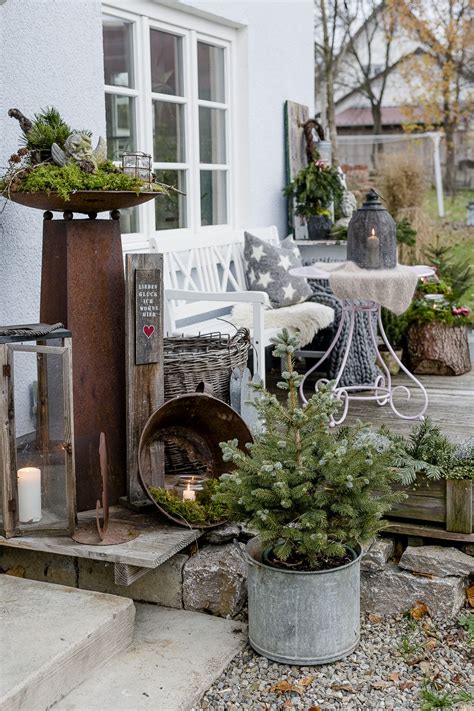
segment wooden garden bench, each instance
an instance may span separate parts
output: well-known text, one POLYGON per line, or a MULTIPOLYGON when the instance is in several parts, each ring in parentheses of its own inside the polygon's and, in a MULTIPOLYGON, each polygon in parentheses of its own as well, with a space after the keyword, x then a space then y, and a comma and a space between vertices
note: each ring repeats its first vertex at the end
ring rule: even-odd
MULTIPOLYGON (((234 335, 236 328, 224 319, 236 303, 252 304, 253 320, 251 334, 256 357, 255 370, 265 382, 265 349, 279 329, 264 329, 264 305, 266 301, 266 293, 259 291, 248 291, 246 281, 243 255, 244 239, 244 230, 233 232, 221 232, 217 230, 205 236, 197 235, 193 237, 193 246, 180 250, 176 237, 160 236, 154 240, 154 246, 164 257, 165 333, 192 335, 216 332, 234 335)), ((275 226, 260 228, 252 228, 247 230, 256 236, 273 244, 279 244, 279 235, 275 226)))

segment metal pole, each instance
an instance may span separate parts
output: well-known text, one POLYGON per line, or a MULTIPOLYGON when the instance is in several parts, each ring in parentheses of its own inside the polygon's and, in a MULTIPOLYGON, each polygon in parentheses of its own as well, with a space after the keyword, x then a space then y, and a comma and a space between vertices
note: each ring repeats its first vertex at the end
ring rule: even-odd
POLYGON ((438 208, 438 214, 441 218, 445 216, 443 191, 440 156, 440 148, 441 134, 438 132, 430 132, 428 135, 430 136, 433 142, 434 158, 434 163, 435 179, 438 208))

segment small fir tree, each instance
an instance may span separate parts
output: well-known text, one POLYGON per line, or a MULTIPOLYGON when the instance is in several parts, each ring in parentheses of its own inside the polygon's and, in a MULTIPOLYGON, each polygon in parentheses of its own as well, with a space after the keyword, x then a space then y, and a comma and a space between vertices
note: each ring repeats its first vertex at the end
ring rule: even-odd
POLYGON ((234 520, 246 520, 258 534, 264 546, 270 548, 275 559, 294 568, 311 569, 329 567, 346 554, 346 545, 353 546, 367 540, 380 529, 383 514, 404 495, 393 493, 390 485, 395 476, 391 466, 391 444, 389 438, 374 432, 362 424, 335 432, 329 429, 330 416, 336 412, 339 405, 327 388, 318 391, 303 409, 299 405, 297 392, 302 377, 295 371, 293 354, 298 347, 298 337, 290 336, 286 329, 273 340, 275 347, 273 355, 286 358, 286 368, 278 387, 288 391, 287 404, 281 404, 276 396, 259 387, 260 395, 255 404, 263 425, 253 444, 248 445, 248 454, 239 450, 236 440, 221 444, 225 460, 234 462, 235 470, 222 476, 216 498, 228 508, 234 520))

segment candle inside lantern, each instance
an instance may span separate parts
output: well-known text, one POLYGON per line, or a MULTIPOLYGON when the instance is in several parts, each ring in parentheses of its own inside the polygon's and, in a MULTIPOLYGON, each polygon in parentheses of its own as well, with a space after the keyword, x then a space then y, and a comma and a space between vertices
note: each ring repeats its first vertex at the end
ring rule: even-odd
POLYGON ((41 505, 41 469, 32 467, 28 467, 17 470, 18 492, 19 517, 20 523, 39 522, 42 516, 41 505))
POLYGON ((380 258, 380 242, 375 232, 373 227, 367 241, 367 268, 379 268, 380 258))
POLYGON ((191 489, 191 485, 189 482, 186 489, 183 492, 183 501, 189 500, 190 501, 195 501, 196 499, 196 491, 193 489, 191 489))

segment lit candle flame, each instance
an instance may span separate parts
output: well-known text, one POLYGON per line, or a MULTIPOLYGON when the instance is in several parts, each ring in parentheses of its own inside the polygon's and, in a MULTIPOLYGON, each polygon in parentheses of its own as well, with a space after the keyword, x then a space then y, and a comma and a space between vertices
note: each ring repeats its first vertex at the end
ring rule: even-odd
POLYGON ((377 235, 376 235, 374 227, 373 226, 370 234, 369 239, 374 240, 378 239, 377 238, 377 235))

